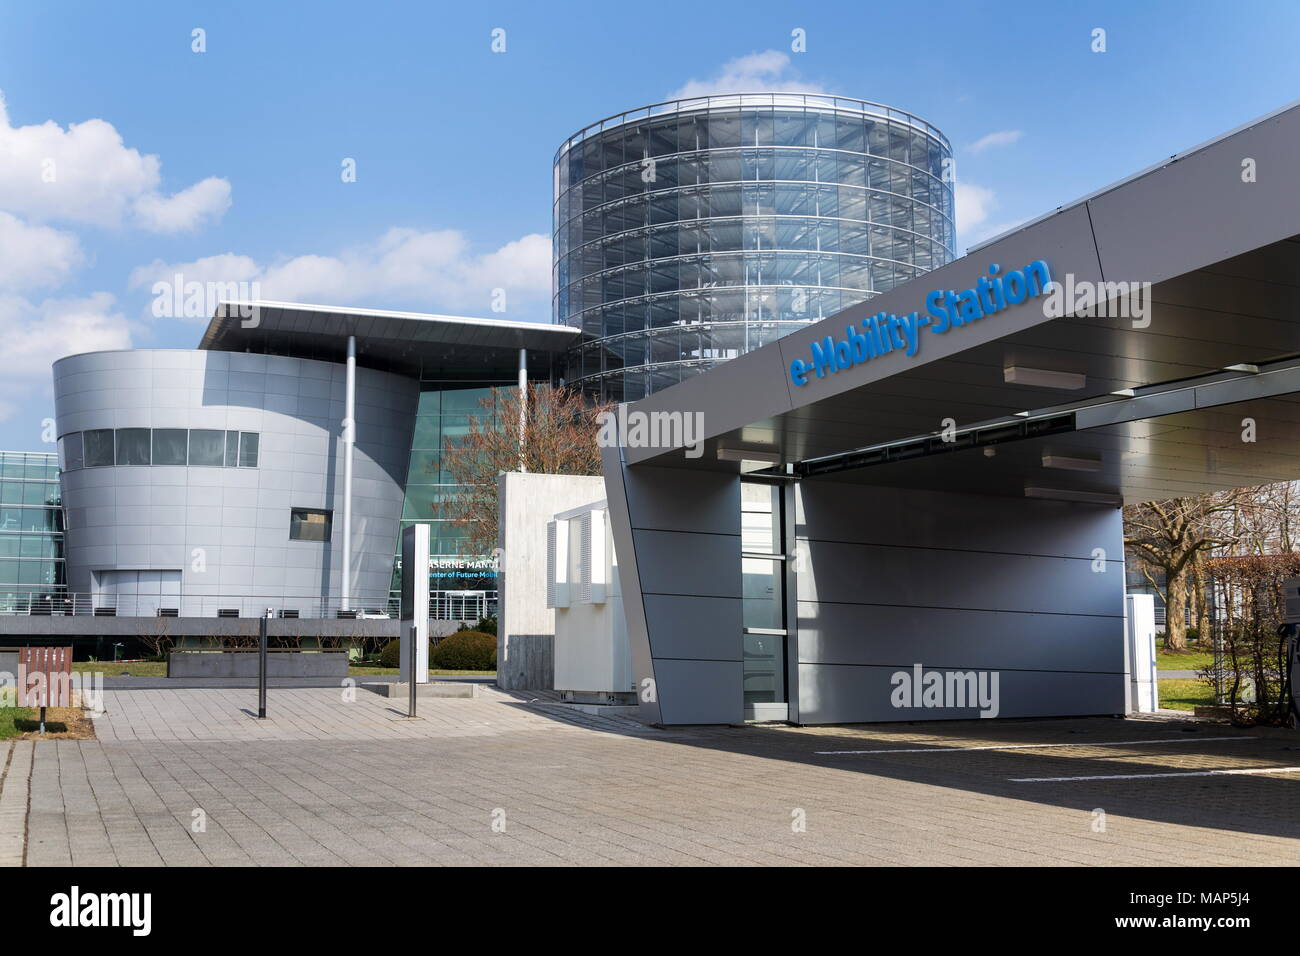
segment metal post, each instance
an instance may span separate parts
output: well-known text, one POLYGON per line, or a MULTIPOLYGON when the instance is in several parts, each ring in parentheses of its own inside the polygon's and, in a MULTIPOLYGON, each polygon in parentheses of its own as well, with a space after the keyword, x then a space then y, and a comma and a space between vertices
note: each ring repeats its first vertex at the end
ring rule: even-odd
POLYGON ((344 469, 341 590, 340 588, 341 610, 350 610, 351 589, 350 585, 353 475, 353 450, 355 442, 355 397, 356 343, 355 336, 349 335, 347 342, 344 419, 342 423, 342 438, 344 449, 344 469))
POLYGON ((525 348, 520 348, 518 355, 518 387, 520 399, 519 424, 519 472, 526 472, 525 457, 525 438, 527 423, 528 382, 527 377, 527 353, 525 348))
POLYGON ((419 627, 413 624, 410 628, 410 634, 408 662, 409 693, 408 718, 416 718, 417 684, 416 678, 417 656, 417 647, 419 639, 419 627))
POLYGON ((259 630, 259 646, 258 719, 266 719, 267 672, 268 654, 268 636, 269 620, 273 612, 269 607, 261 618, 259 630))

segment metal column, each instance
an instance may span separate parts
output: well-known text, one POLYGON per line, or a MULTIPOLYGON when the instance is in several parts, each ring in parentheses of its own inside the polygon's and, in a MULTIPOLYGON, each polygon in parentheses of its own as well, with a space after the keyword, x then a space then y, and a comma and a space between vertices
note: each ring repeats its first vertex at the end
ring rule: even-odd
POLYGON ((351 542, 352 522, 353 452, 355 440, 355 397, 356 343, 355 336, 350 335, 347 340, 345 399, 345 410, 342 425, 342 438, 344 449, 343 523, 342 532, 342 569, 340 595, 340 608, 349 611, 351 598, 351 563, 352 551, 351 542))

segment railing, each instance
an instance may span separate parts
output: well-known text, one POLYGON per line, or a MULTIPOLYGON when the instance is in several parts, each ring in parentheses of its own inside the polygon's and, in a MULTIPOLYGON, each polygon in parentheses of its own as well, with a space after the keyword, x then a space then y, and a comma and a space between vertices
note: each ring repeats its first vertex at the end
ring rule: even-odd
POLYGON ((487 616, 497 615, 498 591, 431 591, 430 596, 430 618, 434 620, 448 620, 475 621, 487 616))
POLYGON ((83 593, 79 592, 15 594, 11 593, 0 597, 0 616, 66 616, 160 618, 182 617, 235 618, 258 618, 270 609, 275 617, 287 619, 341 619, 400 618, 400 602, 385 595, 378 597, 353 597, 346 610, 337 597, 296 597, 280 595, 253 596, 243 595, 135 595, 83 593))
MULTIPOLYGON (((64 616, 156 618, 185 617, 223 618, 257 618, 271 610, 277 619, 396 619, 401 617, 400 597, 390 594, 352 597, 346 610, 337 597, 289 597, 281 595, 142 595, 98 594, 81 592, 51 593, 47 591, 17 592, 0 592, 0 616, 64 616)), ((497 615, 498 591, 438 591, 430 591, 430 619, 476 621, 483 617, 497 615)))

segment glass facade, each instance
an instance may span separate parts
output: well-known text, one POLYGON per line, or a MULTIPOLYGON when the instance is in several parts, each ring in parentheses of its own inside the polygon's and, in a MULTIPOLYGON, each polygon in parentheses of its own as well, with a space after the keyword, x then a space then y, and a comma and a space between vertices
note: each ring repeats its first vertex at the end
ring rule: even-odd
POLYGON ((65 590, 63 542, 63 520, 57 456, 53 454, 13 452, 0 452, 0 609, 26 608, 28 603, 65 590))
POLYGON ((583 330, 590 338, 570 356, 568 381, 612 401, 635 400, 878 294, 952 260, 955 239, 950 145, 944 135, 914 115, 860 100, 809 94, 741 94, 672 101, 611 118, 577 133, 559 149, 554 163, 553 319, 583 330))
MULTIPOLYGON (((497 389, 517 388, 517 377, 467 381, 446 378, 444 369, 423 373, 401 524, 426 523, 430 525, 431 571, 430 575, 431 617, 451 619, 471 619, 496 611, 497 587, 496 574, 489 557, 476 553, 468 544, 466 529, 457 526, 444 506, 459 490, 445 464, 447 450, 468 435, 471 420, 491 418, 493 413, 481 404, 497 389)), ((400 534, 394 566, 393 593, 400 595, 400 534)))

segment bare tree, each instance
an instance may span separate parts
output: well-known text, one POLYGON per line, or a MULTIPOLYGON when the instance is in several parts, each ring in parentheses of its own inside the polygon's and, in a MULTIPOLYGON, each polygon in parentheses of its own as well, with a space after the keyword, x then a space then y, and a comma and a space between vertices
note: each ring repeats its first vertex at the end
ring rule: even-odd
POLYGON ((444 452, 444 466, 460 489, 441 505, 441 513, 468 531, 468 543, 478 554, 487 554, 498 545, 498 475, 503 472, 523 470, 550 474, 599 475, 602 468, 598 443, 599 415, 611 406, 590 402, 572 388, 532 385, 523 393, 517 389, 497 389, 480 403, 488 414, 470 417, 468 434, 444 452), (526 425, 521 444, 520 425, 521 402, 527 401, 526 425))
POLYGON ((1240 507, 1254 489, 1235 489, 1193 497, 1183 497, 1128 506, 1124 509, 1126 547, 1137 560, 1136 565, 1148 582, 1162 597, 1166 611, 1166 648, 1172 651, 1184 651, 1187 645, 1185 616, 1189 589, 1198 556, 1237 543, 1243 511, 1240 507), (1228 527, 1218 518, 1231 517, 1228 527))

